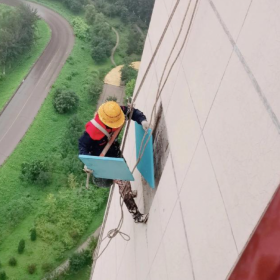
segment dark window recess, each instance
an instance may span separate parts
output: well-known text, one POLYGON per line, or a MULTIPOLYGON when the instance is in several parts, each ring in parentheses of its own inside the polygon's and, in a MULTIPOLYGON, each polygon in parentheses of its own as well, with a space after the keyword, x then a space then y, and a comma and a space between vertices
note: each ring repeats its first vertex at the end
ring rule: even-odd
POLYGON ((161 105, 157 114, 154 128, 153 133, 153 139, 154 161, 155 183, 155 188, 153 189, 150 187, 143 177, 142 178, 143 193, 144 203, 144 212, 147 213, 149 212, 154 197, 163 171, 168 157, 169 151, 169 145, 167 133, 166 126, 162 105, 161 105))
POLYGON ((169 144, 166 126, 165 117, 164 117, 162 105, 161 104, 158 112, 153 133, 153 141, 154 159, 155 181, 155 186, 157 187, 158 185, 163 171, 169 154, 169 144))

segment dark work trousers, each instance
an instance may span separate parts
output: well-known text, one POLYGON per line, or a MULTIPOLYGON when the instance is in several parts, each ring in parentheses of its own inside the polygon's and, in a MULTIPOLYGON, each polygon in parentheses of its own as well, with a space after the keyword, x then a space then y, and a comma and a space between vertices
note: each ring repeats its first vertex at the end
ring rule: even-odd
MULTIPOLYGON (((132 215, 134 220, 138 222, 142 215, 139 211, 132 194, 131 183, 128 181, 119 180, 115 180, 115 182, 119 187, 119 192, 124 201, 125 204, 128 210, 132 215)), ((122 157, 119 144, 116 140, 112 145, 108 152, 107 151, 106 157, 113 157, 118 158, 122 157)), ((112 180, 108 179, 101 179, 95 178, 94 180, 96 184, 102 186, 102 183, 108 185, 106 186, 110 186, 113 182, 112 180)))
POLYGON ((136 221, 141 218, 142 214, 140 213, 133 197, 131 186, 131 183, 128 181, 119 180, 115 180, 115 182, 119 187, 119 192, 124 201, 125 204, 128 210, 132 215, 133 219, 136 221))

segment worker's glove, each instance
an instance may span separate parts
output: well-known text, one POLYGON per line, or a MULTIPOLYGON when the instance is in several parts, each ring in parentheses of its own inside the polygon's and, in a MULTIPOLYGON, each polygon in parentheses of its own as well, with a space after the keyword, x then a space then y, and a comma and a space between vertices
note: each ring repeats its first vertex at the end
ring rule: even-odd
POLYGON ((141 124, 144 130, 147 131, 149 128, 149 122, 148 124, 147 120, 145 120, 141 122, 141 124))
POLYGON ((84 170, 83 168, 84 172, 88 173, 92 173, 92 170, 90 169, 85 165, 84 166, 84 170))

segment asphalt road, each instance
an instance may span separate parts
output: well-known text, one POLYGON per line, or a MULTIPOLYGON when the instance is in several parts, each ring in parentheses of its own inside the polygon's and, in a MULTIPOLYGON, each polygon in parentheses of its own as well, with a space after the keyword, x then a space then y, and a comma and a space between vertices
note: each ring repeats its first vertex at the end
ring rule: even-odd
MULTIPOLYGON (((56 13, 51 10, 39 5, 32 3, 27 3, 33 8, 37 9, 38 13, 48 24, 52 31, 51 39, 42 56, 37 61, 32 70, 0 117, 0 164, 1 166, 4 162, 13 151, 28 129, 38 112, 52 85, 56 79, 60 71, 71 51, 74 44, 74 37, 72 28, 66 20, 56 13)), ((0 0, 0 2, 12 6, 20 4, 20 0, 0 0)))

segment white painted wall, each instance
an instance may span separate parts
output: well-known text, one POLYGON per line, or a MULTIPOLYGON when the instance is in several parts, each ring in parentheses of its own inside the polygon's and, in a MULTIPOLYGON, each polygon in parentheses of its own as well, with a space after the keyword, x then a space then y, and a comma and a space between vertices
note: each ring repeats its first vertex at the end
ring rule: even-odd
MULTIPOLYGON (((126 209, 123 231, 129 234, 131 239, 128 243, 119 237, 114 238, 104 255, 97 261, 92 280, 193 280, 219 280, 226 279, 238 258, 280 181, 280 124, 280 81, 279 77, 280 67, 280 2, 276 0, 198 0, 198 6, 187 42, 182 53, 171 74, 161 97, 167 128, 170 145, 170 153, 150 211, 150 218, 147 225, 135 224, 126 209)), ((182 0, 137 101, 136 106, 150 116, 160 78, 167 58, 173 44, 189 1, 182 0)), ((137 83, 141 80, 176 0, 156 0, 154 11, 145 47, 137 83)), ((117 226, 120 215, 118 190, 116 188, 106 225, 105 232, 117 226)), ((135 162, 135 151, 134 128, 132 125, 125 152, 125 156, 131 168, 135 162)), ((139 193, 137 200, 140 209, 143 209, 142 187, 140 174, 136 170, 133 186, 139 193)), ((192 0, 188 17, 178 44, 181 45, 183 36, 188 28, 195 1, 192 0)), ((107 244, 103 242, 101 249, 107 244)), ((179 47, 175 51, 176 55, 179 47)))

